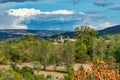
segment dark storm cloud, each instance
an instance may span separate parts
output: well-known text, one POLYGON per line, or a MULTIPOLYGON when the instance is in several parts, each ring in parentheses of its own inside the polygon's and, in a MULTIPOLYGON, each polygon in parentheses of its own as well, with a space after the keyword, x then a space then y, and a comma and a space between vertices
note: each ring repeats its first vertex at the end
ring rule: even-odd
POLYGON ((11 2, 20 2, 31 1, 38 1, 36 0, 0 0, 0 3, 4 3, 11 2))
POLYGON ((109 10, 120 11, 120 5, 119 7, 115 7, 109 8, 109 10))

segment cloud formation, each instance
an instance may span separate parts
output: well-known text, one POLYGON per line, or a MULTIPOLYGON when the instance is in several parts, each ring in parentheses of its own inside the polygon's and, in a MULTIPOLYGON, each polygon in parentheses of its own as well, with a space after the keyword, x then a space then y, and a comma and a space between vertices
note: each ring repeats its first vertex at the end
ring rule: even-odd
POLYGON ((38 1, 36 0, 0 0, 0 3, 4 3, 11 2, 20 2, 31 1, 38 1))
POLYGON ((20 19, 19 21, 18 18, 14 16, 9 15, 6 11, 2 10, 0 10, 0 19, 1 17, 0 22, 0 29, 27 29, 27 26, 23 24, 20 23, 20 19))
POLYGON ((41 11, 39 10, 37 10, 33 8, 29 9, 28 8, 24 8, 22 9, 10 9, 7 11, 9 15, 10 15, 18 17, 24 17, 25 18, 33 16, 39 14, 41 14, 41 11))
POLYGON ((11 9, 7 12, 11 15, 22 17, 29 17, 34 16, 38 14, 44 14, 48 15, 52 14, 56 15, 54 14, 65 14, 63 15, 67 14, 66 15, 70 14, 74 14, 74 11, 62 10, 58 10, 49 12, 45 12, 32 8, 31 9, 25 8, 21 8, 23 9, 11 9))
POLYGON ((111 26, 111 23, 107 22, 107 23, 104 22, 110 19, 108 17, 97 14, 90 14, 82 12, 77 12, 66 10, 58 10, 49 12, 45 12, 43 11, 37 10, 33 8, 27 9, 29 8, 22 8, 20 9, 11 9, 7 11, 1 10, 0 13, 1 11, 0 15, 1 19, 0 21, 1 25, 0 24, 0 29, 48 29, 46 30, 51 29, 49 30, 53 29, 56 30, 54 29, 69 30, 75 30, 73 29, 77 26, 86 25, 88 25, 92 27, 94 26, 95 29, 101 29, 106 27, 111 26))
MULTIPOLYGON (((45 21, 50 19, 51 20, 55 20, 55 18, 60 21, 65 20, 64 17, 61 16, 60 18, 56 18, 58 14, 59 15, 67 15, 74 14, 74 13, 73 11, 63 10, 58 10, 50 12, 45 12, 38 10, 37 10, 33 8, 29 9, 28 8, 24 8, 22 9, 10 9, 7 11, 1 9, 0 12, 1 12, 0 15, 0 19, 1 17, 0 22, 0 29, 26 29, 28 28, 28 24, 33 20, 41 22, 41 21, 45 21)), ((67 17, 66 21, 68 19, 67 17)))

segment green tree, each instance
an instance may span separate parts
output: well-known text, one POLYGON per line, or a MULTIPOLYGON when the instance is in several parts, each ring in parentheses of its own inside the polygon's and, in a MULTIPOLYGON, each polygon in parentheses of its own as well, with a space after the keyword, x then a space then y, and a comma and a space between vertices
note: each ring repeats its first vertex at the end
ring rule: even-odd
POLYGON ((50 57, 52 53, 52 44, 45 40, 41 40, 43 39, 37 41, 37 45, 35 46, 31 46, 31 53, 32 53, 31 57, 34 61, 38 61, 42 64, 40 65, 43 65, 43 69, 46 70, 46 65, 49 65, 50 63, 50 57))
POLYGON ((116 40, 115 46, 115 50, 114 57, 116 58, 116 62, 119 63, 120 63, 120 40, 118 40, 117 42, 116 40))
POLYGON ((92 45, 93 51, 92 49, 93 53, 93 59, 98 59, 103 60, 105 58, 107 49, 107 42, 104 38, 100 37, 100 38, 95 40, 93 46, 92 45))
MULTIPOLYGON (((78 61, 78 57, 77 56, 81 56, 81 55, 85 57, 86 55, 87 59, 89 55, 91 59, 92 55, 92 47, 95 37, 96 39, 97 31, 92 28, 91 28, 87 26, 81 26, 80 28, 76 28, 75 30, 77 35, 76 40, 76 55, 78 61)), ((79 59, 81 59, 80 57, 79 59)))
POLYGON ((75 51, 74 46, 75 48, 74 43, 70 42, 68 42, 64 45, 64 49, 63 53, 64 57, 63 57, 66 67, 67 71, 72 70, 74 61, 74 57, 75 51))

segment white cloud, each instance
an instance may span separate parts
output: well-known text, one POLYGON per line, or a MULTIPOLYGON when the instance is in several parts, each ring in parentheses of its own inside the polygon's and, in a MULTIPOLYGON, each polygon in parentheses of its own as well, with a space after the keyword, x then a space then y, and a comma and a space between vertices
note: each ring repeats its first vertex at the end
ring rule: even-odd
POLYGON ((110 20, 104 16, 96 14, 97 15, 93 14, 88 14, 81 12, 77 12, 66 10, 58 10, 49 12, 45 12, 43 11, 37 10, 33 8, 27 9, 29 8, 23 8, 21 9, 11 9, 7 11, 0 11, 1 12, 0 15, 0 19, 1 17, 0 21, 1 25, 0 23, 0 29, 29 29, 32 25, 32 29, 36 29, 37 27, 37 30, 39 26, 39 29, 51 29, 56 28, 56 26, 60 28, 61 29, 73 29, 77 26, 84 25, 92 26, 90 27, 97 29, 101 29, 112 26, 114 24, 108 23, 110 22, 103 23, 107 20, 110 20), (34 28, 35 26, 36 28, 34 28), (49 28, 46 28, 47 27, 49 28))
POLYGON ((40 10, 37 10, 33 8, 32 9, 24 8, 22 9, 11 9, 7 11, 9 15, 10 15, 21 17, 25 17, 23 18, 27 17, 30 17, 41 13, 40 10))
POLYGON ((26 25, 20 23, 25 19, 21 18, 16 18, 15 20, 14 18, 12 25, 10 26, 14 29, 27 29, 29 27, 26 25))
POLYGON ((103 29, 109 27, 116 25, 118 24, 114 24, 109 22, 105 22, 105 23, 100 24, 101 29, 103 29))
POLYGON ((74 11, 62 10, 55 10, 57 11, 47 12, 40 12, 43 14, 74 14, 74 11))
POLYGON ((1 17, 0 22, 0 29, 26 29, 28 27, 22 24, 20 24, 20 20, 17 19, 17 17, 9 15, 5 10, 0 10, 0 19, 1 17))
POLYGON ((59 10, 48 12, 44 12, 33 8, 29 9, 27 8, 24 8, 20 9, 11 9, 7 12, 11 15, 22 17, 29 17, 34 16, 40 14, 74 14, 74 11, 63 10, 59 10))
MULTIPOLYGON (((38 10, 37 10, 33 8, 27 9, 29 8, 23 8, 19 9, 10 9, 6 11, 4 10, 0 10, 1 14, 0 12, 0 19, 1 17, 0 21, 1 25, 0 23, 0 29, 26 29, 29 27, 26 25, 21 23, 24 22, 29 23, 32 19, 37 20, 37 19, 43 21, 42 20, 42 19, 45 20, 48 18, 45 16, 50 15, 60 15, 58 14, 63 15, 75 14, 74 13, 74 11, 62 10, 58 10, 49 12, 45 12, 38 10), (43 15, 43 14, 45 15, 41 17, 45 17, 43 18, 40 17, 40 19, 37 18, 38 14, 39 16, 43 15)), ((56 18, 61 21, 68 20, 70 20, 68 18, 66 19, 63 17, 59 17, 61 18, 56 18)), ((53 19, 51 18, 50 18, 51 20, 53 19)))

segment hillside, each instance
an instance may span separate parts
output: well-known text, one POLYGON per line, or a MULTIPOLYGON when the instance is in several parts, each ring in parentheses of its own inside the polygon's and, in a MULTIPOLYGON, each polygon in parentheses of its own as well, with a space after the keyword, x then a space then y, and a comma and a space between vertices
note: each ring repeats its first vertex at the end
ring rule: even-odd
POLYGON ((47 38, 55 35, 59 35, 66 32, 67 31, 56 30, 58 31, 54 30, 31 30, 17 29, 6 29, 4 30, 0 30, 0 40, 11 38, 19 37, 22 36, 35 35, 38 37, 43 38, 47 38))
MULTIPOLYGON (((71 31, 67 31, 57 30, 31 30, 17 29, 6 29, 4 30, 0 30, 0 40, 11 38, 14 38, 22 36, 35 35, 38 37, 43 38, 50 38, 48 37, 53 38, 60 36, 61 35, 68 37, 67 36, 71 37, 69 38, 74 38, 75 36, 75 32, 71 31)), ((109 34, 113 34, 120 33, 120 25, 115 25, 117 26, 113 26, 102 30, 97 31, 99 32, 98 35, 99 36, 101 36, 109 34)))
POLYGON ((106 28, 102 30, 97 31, 100 33, 98 35, 100 36, 109 34, 113 34, 120 33, 120 25, 115 25, 117 26, 111 26, 113 27, 106 28))
MULTIPOLYGON (((98 30, 98 34, 96 35, 101 36, 109 34, 115 34, 120 33, 120 25, 116 25, 116 26, 109 27, 101 30, 98 30)), ((64 36, 69 36, 70 38, 74 38, 75 36, 75 32, 70 31, 68 32, 60 34, 64 36)), ((54 37, 55 37, 55 36, 54 35, 54 37)))

